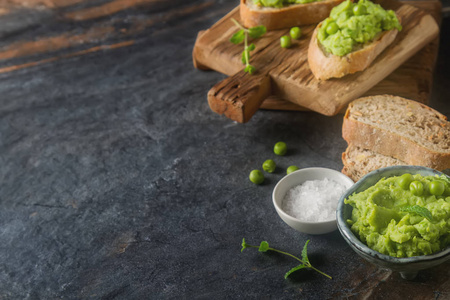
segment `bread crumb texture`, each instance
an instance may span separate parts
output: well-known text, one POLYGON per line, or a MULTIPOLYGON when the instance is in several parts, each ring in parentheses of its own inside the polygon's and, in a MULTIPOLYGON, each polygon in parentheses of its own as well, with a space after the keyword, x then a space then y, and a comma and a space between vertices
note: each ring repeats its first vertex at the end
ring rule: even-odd
POLYGON ((351 103, 351 113, 349 117, 357 121, 365 123, 378 128, 393 132, 396 134, 407 138, 422 146, 426 147, 440 153, 450 153, 450 124, 445 116, 434 110, 426 106, 415 101, 409 100, 403 98, 383 95, 358 99, 351 103))

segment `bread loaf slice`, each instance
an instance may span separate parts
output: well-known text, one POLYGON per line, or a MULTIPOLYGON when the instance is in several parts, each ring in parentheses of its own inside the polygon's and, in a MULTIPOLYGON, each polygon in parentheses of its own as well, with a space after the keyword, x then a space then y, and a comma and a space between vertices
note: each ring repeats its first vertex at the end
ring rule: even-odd
POLYGON ((350 103, 344 116, 342 132, 344 140, 349 144, 400 160, 410 165, 417 165, 429 167, 440 171, 450 168, 450 123, 444 115, 425 105, 414 101, 391 95, 377 95, 358 99, 350 103))
POLYGON ((340 78, 346 75, 365 70, 374 61, 376 57, 394 41, 399 30, 395 29, 382 32, 377 38, 370 43, 364 45, 359 49, 343 56, 339 56, 328 53, 323 47, 317 37, 319 29, 322 25, 322 21, 315 29, 311 38, 308 50, 308 63, 311 70, 315 77, 320 80, 324 80, 332 78, 340 78))
POLYGON ((343 165, 342 173, 346 175, 356 182, 360 179, 365 175, 375 170, 385 167, 399 165, 409 165, 409 164, 401 160, 374 152, 370 150, 361 148, 352 144, 350 144, 342 155, 342 159, 343 165))
POLYGON ((253 0, 241 0, 240 5, 240 15, 242 23, 247 28, 261 25, 265 26, 267 30, 273 30, 293 27, 296 26, 312 24, 316 24, 328 17, 332 8, 344 1, 342 0, 324 0, 302 4, 293 4, 281 8, 265 7, 261 7, 253 3, 253 0))

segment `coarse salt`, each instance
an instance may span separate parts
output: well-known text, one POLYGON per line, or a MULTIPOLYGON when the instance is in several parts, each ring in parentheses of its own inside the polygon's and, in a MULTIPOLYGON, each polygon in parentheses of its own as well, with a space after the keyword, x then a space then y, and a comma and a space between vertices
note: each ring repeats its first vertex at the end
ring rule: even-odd
POLYGON ((302 221, 317 222, 328 221, 334 219, 339 198, 342 196, 346 189, 344 186, 336 182, 336 181, 326 178, 322 180, 310 180, 294 187, 289 190, 284 197, 282 206, 284 211, 291 216, 302 221))

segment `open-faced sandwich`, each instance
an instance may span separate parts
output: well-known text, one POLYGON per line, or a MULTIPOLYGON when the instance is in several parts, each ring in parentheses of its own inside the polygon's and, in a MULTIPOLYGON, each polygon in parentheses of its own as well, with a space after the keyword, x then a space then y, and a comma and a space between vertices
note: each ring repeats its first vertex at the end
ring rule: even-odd
POLYGON ((240 15, 243 25, 248 28, 260 25, 264 25, 268 30, 272 30, 286 28, 303 25, 315 24, 325 19, 330 13, 331 9, 344 0, 241 0, 240 7, 240 15))
POLYGON ((366 69, 380 53, 390 45, 395 39, 397 34, 402 28, 398 17, 393 10, 385 10, 379 5, 367 0, 361 0, 356 3, 347 0, 333 8, 329 17, 319 24, 316 28, 311 39, 308 51, 308 62, 311 70, 315 77, 322 80, 333 78, 339 78, 366 69))

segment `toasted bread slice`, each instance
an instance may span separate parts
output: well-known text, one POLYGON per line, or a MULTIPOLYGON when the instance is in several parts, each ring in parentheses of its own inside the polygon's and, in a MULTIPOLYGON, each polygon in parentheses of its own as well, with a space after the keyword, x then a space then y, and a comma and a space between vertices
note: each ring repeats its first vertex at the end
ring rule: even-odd
POLYGON ((309 66, 312 72, 317 79, 322 80, 333 78, 340 78, 346 75, 355 73, 364 70, 374 61, 376 57, 394 41, 399 30, 395 29, 382 32, 376 39, 371 42, 364 45, 359 49, 344 56, 339 56, 327 53, 319 41, 317 37, 318 32, 323 22, 321 22, 315 29, 311 38, 308 51, 308 60, 309 66))
POLYGON ((410 165, 417 165, 429 167, 441 171, 450 168, 450 124, 447 120, 446 116, 427 106, 418 102, 391 95, 378 95, 358 99, 350 103, 345 114, 342 129, 343 137, 349 144, 400 160, 410 165))
POLYGON ((240 5, 240 16, 243 24, 246 28, 263 25, 269 30, 273 30, 293 27, 303 25, 316 24, 324 19, 328 17, 332 8, 344 1, 342 0, 325 0, 302 4, 293 4, 281 8, 263 7, 253 4, 253 0, 241 0, 240 5))

